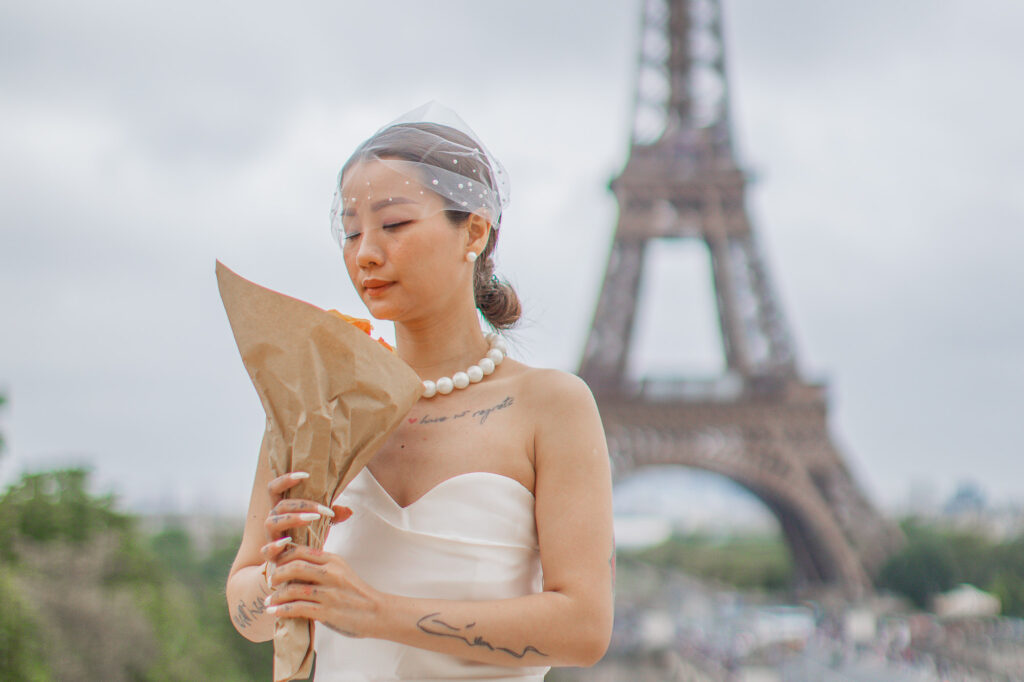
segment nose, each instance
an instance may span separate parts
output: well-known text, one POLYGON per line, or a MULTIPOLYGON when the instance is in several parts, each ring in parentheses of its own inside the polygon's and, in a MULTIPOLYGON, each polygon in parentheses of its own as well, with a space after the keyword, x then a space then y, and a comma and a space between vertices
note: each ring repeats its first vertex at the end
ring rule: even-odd
POLYGON ((382 231, 375 229, 367 229, 360 235, 356 257, 357 265, 361 267, 366 268, 382 265, 384 261, 384 251, 381 243, 379 233, 382 231))

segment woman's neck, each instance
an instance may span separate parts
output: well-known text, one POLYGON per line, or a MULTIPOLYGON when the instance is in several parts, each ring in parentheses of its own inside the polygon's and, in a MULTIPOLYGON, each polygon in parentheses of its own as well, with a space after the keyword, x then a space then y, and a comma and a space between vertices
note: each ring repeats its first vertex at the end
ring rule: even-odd
POLYGON ((424 379, 435 379, 442 376, 450 376, 456 372, 464 370, 486 355, 489 345, 481 331, 475 307, 467 313, 451 313, 443 317, 430 320, 395 324, 398 355, 424 379))

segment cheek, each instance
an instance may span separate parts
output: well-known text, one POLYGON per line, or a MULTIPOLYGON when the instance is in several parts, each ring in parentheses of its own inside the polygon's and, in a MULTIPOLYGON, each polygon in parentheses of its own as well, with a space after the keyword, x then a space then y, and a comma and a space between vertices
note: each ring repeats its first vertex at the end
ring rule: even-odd
POLYGON ((416 286, 423 291, 430 291, 432 295, 447 288, 449 284, 457 278, 458 262, 452 257, 451 252, 446 245, 433 242, 419 243, 416 248, 408 250, 395 256, 405 266, 405 270, 414 278, 416 286))
POLYGON ((391 264, 405 271, 410 269, 415 270, 417 264, 423 261, 422 249, 420 245, 413 243, 412 240, 396 240, 387 251, 387 257, 391 264))
POLYGON ((346 248, 342 247, 343 257, 346 270, 354 286, 357 284, 357 280, 359 269, 357 262, 356 253, 356 249, 346 248))

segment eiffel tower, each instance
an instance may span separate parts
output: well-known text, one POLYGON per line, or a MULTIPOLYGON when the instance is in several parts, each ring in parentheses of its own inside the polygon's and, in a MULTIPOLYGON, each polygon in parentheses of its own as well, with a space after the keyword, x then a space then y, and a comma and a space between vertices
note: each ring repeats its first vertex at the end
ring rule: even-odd
POLYGON ((679 465, 703 469, 728 477, 757 496, 778 519, 792 556, 801 587, 835 587, 855 596, 871 589, 871 577, 901 541, 900 532, 871 506, 854 481, 828 433, 826 386, 801 379, 791 338, 770 281, 745 204, 746 176, 736 162, 731 135, 720 0, 645 0, 645 5, 629 158, 622 173, 610 183, 621 209, 606 272, 579 372, 595 393, 605 426, 616 477, 646 466, 679 465), (631 378, 627 371, 647 247, 655 240, 703 240, 710 256, 726 370, 714 380, 631 378))

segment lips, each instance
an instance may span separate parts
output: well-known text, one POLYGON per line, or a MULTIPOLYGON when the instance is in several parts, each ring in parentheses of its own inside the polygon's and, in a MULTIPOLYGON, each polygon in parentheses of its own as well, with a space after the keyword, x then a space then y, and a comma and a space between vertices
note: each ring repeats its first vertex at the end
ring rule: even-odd
POLYGON ((381 295, 395 283, 390 281, 372 278, 362 280, 361 285, 365 292, 371 297, 381 295))

